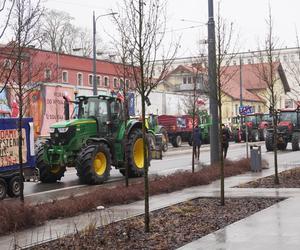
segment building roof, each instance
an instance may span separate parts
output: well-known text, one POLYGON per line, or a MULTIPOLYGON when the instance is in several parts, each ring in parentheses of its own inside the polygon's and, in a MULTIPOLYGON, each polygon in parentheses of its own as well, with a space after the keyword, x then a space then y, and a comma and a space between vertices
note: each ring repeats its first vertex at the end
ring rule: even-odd
MULTIPOLYGON (((257 64, 250 64, 242 65, 241 69, 243 99, 248 100, 259 101, 263 101, 258 96, 251 92, 257 90, 267 89, 268 87, 267 81, 262 80, 266 77, 269 77, 270 73, 270 68, 268 63, 261 63, 257 64)), ((224 74, 227 79, 222 88, 223 91, 230 96, 235 99, 240 99, 240 66, 228 66, 225 68, 224 66, 224 74)), ((280 62, 274 62, 273 65, 276 73, 276 77, 280 79, 283 85, 284 91, 286 92, 291 91, 283 69, 280 62)))
MULTIPOLYGON (((247 101, 265 102, 260 97, 252 91, 266 89, 268 88, 267 82, 263 80, 264 76, 269 76, 270 69, 268 63, 261 63, 257 64, 246 64, 241 67, 242 85, 242 91, 243 99, 247 101)), ((234 99, 240 99, 240 66, 237 65, 233 66, 227 66, 222 68, 222 80, 224 83, 222 87, 222 91, 234 99)), ((180 65, 168 74, 169 76, 174 74, 181 73, 185 73, 196 74, 200 72, 204 72, 205 68, 192 65, 180 65)), ((277 77, 281 80, 285 92, 290 91, 290 87, 287 80, 285 73, 280 62, 274 62, 273 64, 277 77)))

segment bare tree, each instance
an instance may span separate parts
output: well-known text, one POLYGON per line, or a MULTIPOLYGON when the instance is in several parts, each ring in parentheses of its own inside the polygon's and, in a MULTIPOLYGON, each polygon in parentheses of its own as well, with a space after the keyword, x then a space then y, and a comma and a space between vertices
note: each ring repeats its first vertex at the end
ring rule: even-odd
POLYGON ((42 31, 44 38, 45 46, 51 50, 51 51, 58 52, 62 52, 66 44, 66 40, 68 36, 73 33, 73 26, 71 23, 74 18, 72 17, 67 13, 62 11, 54 10, 49 10, 44 13, 42 31))
POLYGON ((3 21, 0 25, 0 39, 2 38, 6 30, 9 25, 9 23, 12 12, 15 2, 15 0, 2 0, 0 4, 0 12, 1 20, 3 21))
POLYGON ((150 232, 149 203, 149 194, 148 171, 150 163, 147 151, 148 142, 146 135, 145 118, 146 108, 145 104, 151 91, 165 78, 172 62, 178 46, 172 47, 171 45, 165 54, 164 52, 162 67, 162 69, 157 78, 154 77, 154 70, 159 52, 162 46, 162 42, 164 37, 166 20, 165 12, 166 8, 165 2, 161 0, 151 0, 147 1, 141 0, 132 0, 128 1, 124 1, 123 10, 119 11, 122 20, 126 20, 126 25, 120 24, 118 27, 122 39, 127 42, 130 54, 130 60, 133 67, 133 75, 136 85, 136 89, 141 96, 142 114, 142 125, 144 152, 144 178, 145 200, 145 231, 150 232))
MULTIPOLYGON (((43 34, 42 40, 40 42, 41 46, 52 51, 61 53, 74 54, 74 51, 80 51, 79 54, 85 57, 90 57, 92 53, 92 35, 90 31, 86 29, 73 25, 72 22, 75 19, 67 13, 63 11, 53 10, 48 10, 45 14, 43 18, 42 34, 43 34)), ((97 38, 98 47, 100 52, 104 51, 104 47, 101 39, 97 38)))
MULTIPOLYGON (((274 37, 273 26, 273 21, 272 17, 271 6, 269 6, 269 11, 268 18, 266 22, 268 30, 264 43, 264 48, 258 50, 260 51, 258 55, 260 61, 264 62, 266 58, 266 63, 258 64, 255 70, 258 77, 266 84, 267 90, 263 97, 267 100, 267 105, 269 105, 269 109, 273 119, 273 131, 272 138, 274 154, 274 160, 275 176, 274 180, 275 184, 279 184, 278 172, 277 149, 278 151, 277 144, 278 135, 277 132, 277 123, 278 113, 277 106, 279 99, 275 84, 278 80, 278 76, 277 72, 278 70, 278 66, 275 59, 279 56, 275 51, 278 41, 277 37, 274 37)), ((268 138, 265 139, 268 140, 268 138)))
MULTIPOLYGON (((119 39, 111 37, 114 41, 116 50, 120 61, 120 63, 114 64, 118 76, 120 80, 120 87, 124 99, 123 120, 124 118, 125 127, 127 128, 129 117, 129 113, 128 100, 129 96, 128 93, 130 88, 129 84, 133 79, 133 71, 131 62, 130 51, 126 37, 121 35, 119 39)), ((128 144, 128 130, 126 128, 125 133, 124 144, 125 145, 124 154, 125 162, 124 160, 125 178, 125 183, 127 188, 130 185, 128 180, 129 176, 128 161, 128 147, 131 147, 128 144)), ((122 20, 121 18, 114 15, 113 18, 115 24, 116 24, 118 32, 122 35, 122 30, 126 28, 127 23, 125 19, 122 20)))
POLYGON ((234 33, 233 23, 228 24, 228 23, 225 19, 221 17, 220 6, 220 1, 218 4, 218 9, 216 27, 216 50, 217 54, 216 59, 216 65, 217 87, 217 100, 219 116, 219 131, 220 153, 220 168, 221 192, 220 199, 221 205, 225 205, 225 198, 224 175, 224 159, 223 150, 224 138, 222 135, 222 108, 223 92, 227 87, 228 82, 232 79, 237 72, 238 69, 231 71, 228 70, 230 64, 232 60, 236 57, 237 52, 237 38, 234 33))
POLYGON ((45 69, 43 63, 33 63, 35 50, 29 48, 35 44, 40 37, 40 20, 43 13, 43 8, 42 8, 39 0, 35 1, 27 0, 16 0, 12 15, 12 23, 11 28, 14 33, 15 39, 4 49, 6 53, 6 58, 12 62, 11 66, 3 77, 5 78, 5 84, 4 88, 10 89, 11 95, 15 98, 19 108, 18 125, 18 133, 19 149, 20 181, 21 185, 20 198, 24 203, 24 196, 23 189, 24 191, 23 176, 23 154, 22 149, 23 143, 22 124, 22 120, 29 108, 32 89, 36 89, 37 85, 32 83, 37 79, 41 79, 45 69))

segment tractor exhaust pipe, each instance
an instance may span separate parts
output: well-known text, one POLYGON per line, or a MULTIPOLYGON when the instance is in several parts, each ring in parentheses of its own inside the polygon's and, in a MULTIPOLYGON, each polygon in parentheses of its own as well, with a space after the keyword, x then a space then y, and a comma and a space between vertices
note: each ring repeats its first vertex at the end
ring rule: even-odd
POLYGON ((70 118, 70 114, 69 101, 67 97, 65 96, 63 96, 64 102, 64 110, 65 120, 69 120, 70 118))

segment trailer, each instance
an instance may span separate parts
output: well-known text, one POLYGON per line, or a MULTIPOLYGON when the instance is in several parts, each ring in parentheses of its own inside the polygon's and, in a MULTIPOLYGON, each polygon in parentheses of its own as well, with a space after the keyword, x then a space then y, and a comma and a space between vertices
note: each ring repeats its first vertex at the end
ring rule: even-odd
MULTIPOLYGON (((188 115, 177 116, 169 115, 162 115, 158 116, 158 121, 159 125, 162 125, 167 131, 169 140, 174 147, 178 147, 182 145, 182 141, 187 141, 191 146, 192 144, 193 119, 192 116, 188 115)), ((195 119, 195 126, 196 124, 197 126, 198 122, 197 116, 195 119)))
MULTIPOLYGON (((0 118, 0 200, 4 199, 7 195, 11 197, 19 196, 20 192, 20 175, 19 152, 18 123, 19 118, 0 118)), ((23 181, 31 180, 38 178, 38 172, 35 166, 34 138, 33 118, 22 118, 22 134, 23 138, 22 142, 23 168, 23 181)))

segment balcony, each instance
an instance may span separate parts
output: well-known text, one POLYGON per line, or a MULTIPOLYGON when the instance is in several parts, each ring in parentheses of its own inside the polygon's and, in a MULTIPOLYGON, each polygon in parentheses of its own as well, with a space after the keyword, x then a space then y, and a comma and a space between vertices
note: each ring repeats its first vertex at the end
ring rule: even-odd
MULTIPOLYGON (((194 84, 181 84, 176 86, 176 91, 193 91, 194 87, 194 84)), ((203 86, 205 85, 202 83, 197 83, 196 85, 196 89, 201 91, 203 92, 207 92, 207 86, 203 86)))

